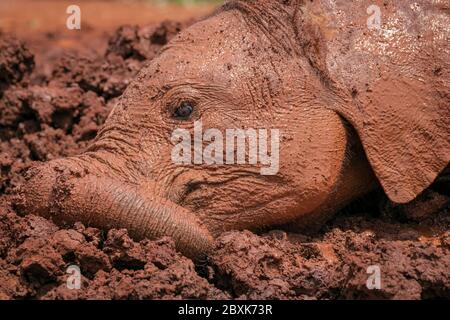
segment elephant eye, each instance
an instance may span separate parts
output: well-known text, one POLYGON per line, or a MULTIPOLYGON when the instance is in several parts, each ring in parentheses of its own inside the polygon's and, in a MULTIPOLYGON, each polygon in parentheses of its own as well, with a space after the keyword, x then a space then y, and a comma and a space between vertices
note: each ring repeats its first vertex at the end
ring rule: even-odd
POLYGON ((175 118, 184 119, 188 119, 194 110, 194 105, 192 102, 184 101, 182 102, 181 102, 175 111, 173 115, 175 118))

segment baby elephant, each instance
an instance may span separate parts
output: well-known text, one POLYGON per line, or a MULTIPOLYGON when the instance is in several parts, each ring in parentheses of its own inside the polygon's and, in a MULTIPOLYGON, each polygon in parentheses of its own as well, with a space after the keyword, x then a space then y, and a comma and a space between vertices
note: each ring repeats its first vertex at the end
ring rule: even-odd
POLYGON ((352 200, 381 186, 391 202, 404 204, 413 200, 433 183, 450 162, 450 107, 449 46, 450 24, 448 1, 411 1, 283 0, 229 1, 211 15, 180 33, 145 67, 128 87, 95 140, 85 153, 78 156, 51 161, 30 170, 18 204, 23 212, 43 215, 63 224, 78 221, 101 228, 127 228, 134 238, 172 236, 179 250, 190 257, 198 257, 211 249, 213 238, 225 230, 254 229, 285 224, 301 227, 319 224, 352 200))

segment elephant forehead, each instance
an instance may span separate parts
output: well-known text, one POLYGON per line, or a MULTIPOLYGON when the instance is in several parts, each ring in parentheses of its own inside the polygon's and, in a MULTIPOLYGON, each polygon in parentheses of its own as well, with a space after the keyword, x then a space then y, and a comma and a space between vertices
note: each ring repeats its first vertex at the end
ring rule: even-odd
POLYGON ((162 73, 167 80, 174 81, 192 78, 197 80, 221 82, 227 83, 237 77, 253 77, 260 65, 257 60, 263 61, 262 55, 267 44, 262 43, 253 33, 249 32, 246 24, 240 15, 233 12, 225 12, 219 15, 200 22, 182 32, 165 47, 161 53, 155 60, 151 67, 162 73))

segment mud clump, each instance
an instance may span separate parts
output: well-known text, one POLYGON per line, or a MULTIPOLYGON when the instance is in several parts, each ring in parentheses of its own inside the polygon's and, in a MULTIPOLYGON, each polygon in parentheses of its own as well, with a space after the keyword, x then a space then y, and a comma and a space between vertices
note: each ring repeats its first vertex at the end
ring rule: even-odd
MULTIPOLYGON (((265 235, 261 237, 249 232, 232 232, 222 235, 218 240, 211 263, 215 271, 215 283, 238 299, 388 299, 424 299, 450 296, 449 266, 450 262, 449 242, 450 232, 445 232, 435 238, 420 237, 418 232, 407 226, 399 227, 374 218, 371 222, 374 228, 379 224, 398 231, 401 236, 395 239, 394 233, 383 234, 371 231, 373 228, 368 228, 363 231, 356 231, 357 219, 353 218, 353 229, 346 230, 338 227, 333 227, 319 237, 313 238, 286 233, 282 231, 265 235), (367 284, 371 271, 370 266, 379 268, 381 277, 381 289, 368 289, 367 284)), ((441 223, 448 223, 448 216, 441 215, 441 223)))
POLYGON ((2 34, 0 30, 0 98, 2 93, 7 87, 24 79, 26 75, 30 74, 34 67, 34 58, 24 44, 24 43, 13 37, 2 34))
POLYGON ((197 265, 177 252, 171 239, 133 241, 125 230, 110 230, 106 232, 77 223, 71 226, 58 227, 50 220, 18 211, 13 205, 17 190, 24 180, 24 173, 34 163, 81 153, 95 136, 125 88, 141 67, 155 57, 159 49, 188 24, 168 21, 161 24, 142 27, 124 26, 104 40, 107 45, 104 53, 53 50, 51 61, 42 62, 51 67, 47 72, 34 64, 35 58, 24 43, 10 36, 0 35, 0 299, 165 299, 184 298, 207 299, 270 299, 327 299, 406 298, 417 299, 450 298, 450 241, 448 208, 431 217, 423 217, 420 221, 406 220, 361 210, 355 214, 341 214, 313 236, 276 231, 258 235, 248 231, 226 233, 217 238, 213 252, 204 264, 197 265), (368 277, 367 268, 375 265, 381 269, 381 289, 369 290, 366 285, 368 277), (81 274, 81 289, 69 289, 67 282, 70 276, 67 272, 70 266, 79 267, 81 274))
POLYGON ((80 57, 76 54, 72 53, 67 53, 58 61, 52 75, 50 82, 67 87, 76 86, 80 87, 84 91, 91 91, 103 97, 107 100, 121 95, 133 76, 136 74, 140 67, 140 63, 128 63, 119 56, 115 55, 99 56, 93 55, 80 57))
POLYGON ((161 46, 166 44, 179 32, 185 27, 192 22, 184 23, 170 21, 166 21, 159 25, 154 25, 141 28, 137 26, 126 26, 120 27, 114 36, 109 40, 108 45, 107 54, 116 54, 120 56, 124 59, 130 59, 130 58, 141 61, 153 59, 158 52, 161 46))

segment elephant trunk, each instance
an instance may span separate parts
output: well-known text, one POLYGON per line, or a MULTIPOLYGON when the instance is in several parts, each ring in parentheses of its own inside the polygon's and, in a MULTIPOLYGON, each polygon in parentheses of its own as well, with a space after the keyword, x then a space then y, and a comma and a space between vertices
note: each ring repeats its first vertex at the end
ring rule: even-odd
POLYGON ((151 192, 145 192, 137 186, 124 183, 118 180, 92 174, 89 167, 81 164, 80 158, 76 157, 52 161, 29 171, 26 182, 21 190, 18 202, 19 209, 26 213, 35 214, 50 218, 58 224, 70 224, 79 221, 86 225, 103 229, 118 228, 126 228, 133 239, 150 238, 154 239, 163 236, 170 236, 174 239, 177 249, 187 256, 196 259, 210 250, 213 238, 207 230, 193 213, 168 200, 157 196, 151 192))

